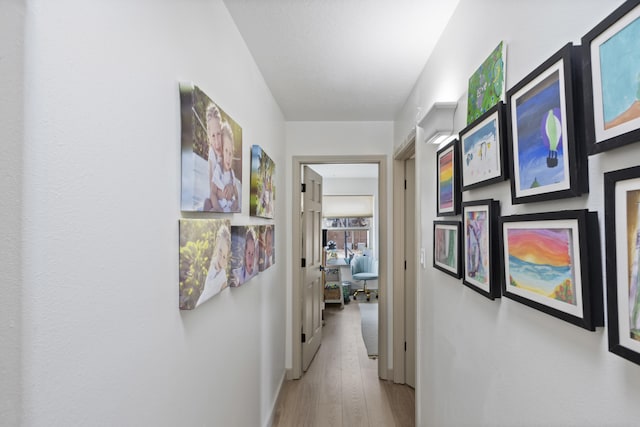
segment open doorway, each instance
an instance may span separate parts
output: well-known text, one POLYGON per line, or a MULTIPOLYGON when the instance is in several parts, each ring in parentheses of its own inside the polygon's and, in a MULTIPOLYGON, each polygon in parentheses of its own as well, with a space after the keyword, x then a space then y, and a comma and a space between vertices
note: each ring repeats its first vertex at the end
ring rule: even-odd
MULTIPOLYGON (((343 256, 359 255, 358 246, 361 252, 369 251, 369 256, 376 255, 378 279, 371 284, 368 280, 367 285, 376 290, 370 297, 370 302, 377 301, 378 339, 378 378, 388 379, 387 354, 387 332, 386 321, 387 317, 386 278, 390 253, 387 242, 386 156, 309 156, 307 157, 293 157, 293 187, 302 189, 303 176, 302 171, 305 165, 321 170, 326 165, 348 165, 353 171, 366 164, 373 165, 377 170, 377 181, 375 186, 377 213, 375 219, 375 232, 354 234, 349 234, 342 244, 343 256)), ((305 335, 303 329, 304 311, 308 306, 303 297, 305 290, 300 287, 302 274, 301 263, 293 262, 292 315, 292 368, 289 374, 290 379, 300 378, 302 374, 302 346, 295 337, 300 336, 304 341, 305 335)), ((303 251, 302 225, 303 221, 302 208, 303 193, 293 192, 292 251, 294 260, 300 258, 303 251)), ((334 185, 340 187, 340 178, 331 176, 331 173, 324 171, 330 187, 336 193, 334 185)), ((344 281, 352 282, 351 292, 361 288, 362 282, 354 284, 347 275, 344 281)), ((356 295, 357 303, 362 299, 366 301, 366 293, 361 296, 356 295)), ((372 184, 368 183, 370 193, 372 184)))

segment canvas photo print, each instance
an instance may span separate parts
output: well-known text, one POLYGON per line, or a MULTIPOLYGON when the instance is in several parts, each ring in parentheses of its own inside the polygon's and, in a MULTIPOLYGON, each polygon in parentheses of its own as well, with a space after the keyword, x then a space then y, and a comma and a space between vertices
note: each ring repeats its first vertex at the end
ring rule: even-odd
POLYGON ((259 240, 259 226, 231 226, 231 276, 229 279, 229 286, 236 287, 243 285, 258 274, 259 240))
POLYGON ((258 269, 260 273, 275 264, 275 259, 274 230, 275 226, 271 224, 269 225, 263 225, 259 227, 259 246, 258 269))
POLYGON ((218 294, 228 286, 228 278, 230 271, 231 244, 230 221, 221 219, 180 219, 179 224, 179 309, 184 310, 191 310, 218 294))
POLYGON ((197 86, 191 83, 181 83, 179 87, 181 106, 181 150, 182 164, 181 207, 182 211, 200 211, 234 213, 241 212, 242 178, 242 128, 221 108, 215 103, 197 86))
POLYGON ((251 164, 250 211, 250 215, 270 219, 274 218, 275 196, 275 164, 271 158, 257 145, 251 146, 251 164))

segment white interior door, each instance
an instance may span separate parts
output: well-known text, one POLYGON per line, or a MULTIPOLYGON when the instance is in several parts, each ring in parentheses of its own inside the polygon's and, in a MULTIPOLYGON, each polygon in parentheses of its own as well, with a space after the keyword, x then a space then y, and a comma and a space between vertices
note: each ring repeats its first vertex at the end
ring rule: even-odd
POLYGON ((303 371, 307 370, 321 343, 322 335, 322 320, 323 286, 321 278, 322 250, 321 216, 322 208, 322 177, 307 166, 303 166, 303 181, 304 187, 302 213, 302 253, 301 284, 302 288, 300 294, 302 298, 302 363, 303 371))
POLYGON ((416 278, 417 259, 415 233, 416 228, 415 215, 415 159, 410 159, 405 161, 405 180, 406 184, 405 199, 404 238, 405 246, 404 250, 406 263, 405 274, 405 300, 404 304, 405 308, 405 341, 406 345, 405 356, 405 382, 415 389, 416 365, 416 278))

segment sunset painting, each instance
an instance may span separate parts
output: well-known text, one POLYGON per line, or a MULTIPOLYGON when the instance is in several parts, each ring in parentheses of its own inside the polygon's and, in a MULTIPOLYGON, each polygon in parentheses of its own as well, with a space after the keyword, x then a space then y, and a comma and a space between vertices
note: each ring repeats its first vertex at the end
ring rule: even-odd
POLYGON ((510 228, 507 232, 509 286, 518 288, 575 306, 576 302, 576 290, 574 264, 572 253, 573 243, 572 229, 568 228, 510 228))

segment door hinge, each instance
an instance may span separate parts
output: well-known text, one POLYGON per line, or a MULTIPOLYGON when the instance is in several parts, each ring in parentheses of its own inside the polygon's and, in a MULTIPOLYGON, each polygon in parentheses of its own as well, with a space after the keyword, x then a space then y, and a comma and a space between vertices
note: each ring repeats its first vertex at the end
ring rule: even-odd
MULTIPOLYGON (((307 334, 303 333, 301 335, 301 341, 302 343, 306 343, 306 335, 307 334)), ((406 344, 405 345, 406 347, 406 344)))
POLYGON ((301 267, 304 268, 306 267, 306 258, 302 258, 301 261, 301 267))
POLYGON ((407 267, 407 262, 405 259, 404 264, 404 268, 406 271, 407 267))
POLYGON ((406 353, 407 349, 407 344, 405 340, 404 345, 404 350, 406 353))
POLYGON ((407 180, 404 180, 404 188, 406 191, 407 187, 407 180))
POLYGON ((304 193, 306 192, 306 185, 307 184, 303 183, 301 185, 301 192, 304 193))

